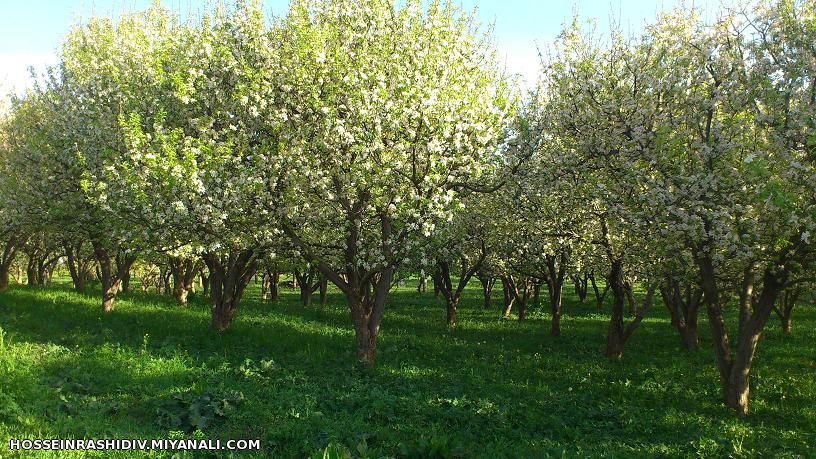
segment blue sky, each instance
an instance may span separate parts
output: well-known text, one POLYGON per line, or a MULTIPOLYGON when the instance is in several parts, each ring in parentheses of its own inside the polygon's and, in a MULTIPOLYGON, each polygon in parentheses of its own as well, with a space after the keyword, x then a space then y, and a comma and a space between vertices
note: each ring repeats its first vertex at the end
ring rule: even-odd
MULTIPOLYGON (((498 49, 509 71, 519 74, 529 82, 534 81, 538 66, 537 47, 544 47, 557 36, 563 23, 576 12, 584 19, 595 18, 599 31, 608 30, 611 18, 619 21, 625 31, 636 33, 661 10, 671 8, 682 0, 457 0, 467 9, 477 8, 477 16, 483 24, 494 24, 494 35, 498 49)), ((0 91, 6 93, 10 90, 19 91, 27 85, 29 65, 39 69, 56 61, 56 50, 72 25, 80 18, 92 16, 110 16, 121 12, 142 9, 151 4, 150 0, 0 0, 0 91)), ((192 0, 161 0, 165 6, 183 14, 196 13, 205 7, 206 3, 192 0)), ((280 15, 285 13, 289 0, 263 0, 265 11, 280 15)), ((716 10, 720 0, 697 0, 697 5, 716 10)))

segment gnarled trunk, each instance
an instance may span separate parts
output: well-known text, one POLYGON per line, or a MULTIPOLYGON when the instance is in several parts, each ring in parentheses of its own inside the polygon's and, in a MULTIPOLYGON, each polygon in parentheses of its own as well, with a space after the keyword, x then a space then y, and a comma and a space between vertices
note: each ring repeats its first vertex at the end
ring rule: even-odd
POLYGON ((121 290, 122 279, 126 276, 136 259, 136 255, 124 254, 118 254, 115 259, 116 261, 116 266, 114 266, 114 257, 111 256, 106 248, 98 240, 93 240, 92 243, 94 251, 94 255, 99 265, 99 275, 102 286, 102 305, 101 309, 103 313, 109 313, 113 311, 116 296, 121 290))
POLYGON ((319 284, 319 299, 321 307, 325 306, 327 302, 328 286, 328 282, 326 278, 320 275, 319 284))
POLYGON ((699 271, 704 292, 704 302, 707 308, 723 393, 726 405, 741 416, 747 415, 749 408, 750 386, 750 372, 754 355, 763 329, 789 276, 788 249, 783 249, 779 254, 778 259, 764 270, 762 281, 762 289, 756 300, 751 300, 753 287, 753 266, 749 265, 744 273, 741 297, 741 317, 736 352, 732 354, 724 321, 714 265, 710 255, 706 253, 696 254, 695 259, 699 271))
POLYGON ((551 322, 551 336, 556 337, 560 336, 561 332, 561 313, 563 285, 565 281, 566 277, 567 266, 569 262, 569 253, 563 250, 557 258, 555 255, 549 255, 545 257, 545 263, 547 270, 547 276, 546 280, 548 288, 552 319, 551 322))
POLYGON ((603 292, 599 289, 593 272, 591 272, 588 277, 589 280, 593 289, 596 301, 596 308, 600 311, 603 307, 605 300, 607 294, 610 289, 610 286, 608 282, 604 287, 603 292))
POLYGON ((585 270, 582 274, 576 274, 572 276, 572 280, 574 284, 575 293, 579 298, 580 303, 584 303, 586 299, 588 292, 588 285, 589 275, 585 270))
POLYGON ((608 283, 613 293, 613 299, 612 312, 608 329, 607 344, 605 355, 611 358, 622 358, 625 343, 632 335, 648 312, 652 302, 654 293, 657 287, 655 283, 648 287, 646 295, 643 300, 640 307, 636 309, 635 316, 629 324, 624 327, 623 315, 626 298, 626 288, 623 275, 623 268, 622 259, 611 259, 611 267, 608 279, 608 283))
POLYGON ((257 252, 251 248, 244 250, 231 250, 225 256, 220 256, 213 253, 205 253, 203 257, 209 272, 211 300, 211 325, 214 330, 221 332, 225 330, 231 325, 243 294, 246 287, 251 281, 257 265, 257 252))
POLYGON ((184 306, 187 304, 189 292, 193 289, 193 283, 198 273, 201 268, 200 264, 191 258, 177 257, 168 257, 168 264, 173 281, 173 295, 178 305, 184 306))
POLYGON ((680 335, 682 348, 690 352, 698 349, 698 332, 697 327, 699 307, 701 303, 703 292, 699 287, 694 286, 691 282, 687 282, 682 290, 680 281, 668 275, 661 285, 660 290, 664 303, 670 313, 672 326, 676 328, 680 335))
POLYGON ((780 320, 782 327, 783 334, 790 335, 792 330, 792 321, 791 319, 792 311, 801 293, 801 288, 791 288, 785 290, 779 298, 779 304, 774 306, 773 308, 780 320))
POLYGON ((483 274, 478 274, 477 276, 480 282, 482 288, 484 305, 484 309, 490 309, 492 306, 492 291, 495 284, 496 278, 491 275, 483 274))

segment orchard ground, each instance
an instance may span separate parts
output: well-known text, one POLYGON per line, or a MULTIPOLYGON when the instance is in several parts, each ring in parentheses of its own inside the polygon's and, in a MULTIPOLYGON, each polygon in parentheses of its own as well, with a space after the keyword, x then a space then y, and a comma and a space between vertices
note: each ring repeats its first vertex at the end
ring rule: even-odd
MULTIPOLYGON (((0 441, 0 457, 26 457, 30 452, 9 452, 9 438, 155 438, 260 439, 261 452, 234 454, 243 457, 635 457, 657 456, 740 457, 807 457, 816 443, 816 308, 805 304, 794 311, 793 335, 783 336, 778 320, 769 322, 760 344, 751 380, 753 392, 750 416, 741 420, 723 405, 707 324, 701 313, 701 350, 691 354, 680 351, 680 339, 659 301, 628 343, 622 361, 602 357, 608 316, 568 294, 564 302, 563 337, 551 338, 546 304, 533 308, 526 322, 499 318, 499 294, 492 310, 484 310, 477 281, 470 284, 462 300, 458 327, 447 328, 443 299, 415 292, 414 279, 391 294, 373 369, 355 366, 354 337, 343 296, 332 290, 326 307, 302 308, 295 290, 283 288, 277 302, 261 301, 254 283, 232 327, 220 335, 211 331, 207 299, 194 295, 188 308, 176 307, 171 297, 134 292, 122 295, 112 315, 100 315, 98 286, 82 296, 71 291, 67 283, 47 288, 14 287, 0 295, 0 441)), ((175 452, 130 452, 41 454, 37 457, 171 457, 175 452)), ((207 457, 183 452, 175 457, 207 457)))

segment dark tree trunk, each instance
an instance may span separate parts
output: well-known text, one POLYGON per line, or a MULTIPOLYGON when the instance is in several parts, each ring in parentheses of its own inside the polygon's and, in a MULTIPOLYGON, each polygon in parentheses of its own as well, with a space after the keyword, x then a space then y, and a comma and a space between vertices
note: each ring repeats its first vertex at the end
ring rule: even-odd
POLYGON ((782 327, 783 334, 790 335, 792 331, 792 321, 791 319, 792 311, 801 293, 801 288, 788 288, 781 295, 778 302, 779 304, 774 306, 773 308, 780 320, 782 327))
POLYGON ((3 247, 2 253, 0 253, 0 292, 7 290, 9 283, 9 279, 11 266, 17 254, 18 248, 18 241, 12 236, 7 239, 3 247))
POLYGON ((704 292, 704 302, 707 308, 718 367, 726 405, 741 416, 747 415, 749 408, 750 382, 750 373, 752 362, 762 331, 787 280, 790 268, 788 259, 789 249, 783 249, 776 260, 765 269, 762 278, 762 289, 755 302, 747 299, 752 296, 753 282, 752 266, 747 267, 743 277, 741 315, 742 324, 737 340, 737 351, 732 354, 725 325, 713 261, 708 253, 696 253, 695 258, 704 292), (749 308, 749 304, 753 304, 752 312, 746 314, 742 311, 749 308))
POLYGON ((505 318, 509 315, 511 307, 515 303, 518 307, 518 320, 522 321, 526 320, 526 307, 532 295, 534 288, 534 282, 529 278, 520 275, 517 280, 511 275, 503 278, 503 282, 507 296, 505 300, 508 304, 505 305, 505 318))
POLYGON ((320 282, 318 274, 318 269, 315 267, 310 267, 302 272, 296 269, 293 273, 295 279, 300 290, 300 298, 304 307, 310 306, 313 294, 316 291, 320 288, 320 282), (316 282, 315 279, 319 279, 316 282))
POLYGON ((634 296, 634 289, 633 284, 629 280, 625 280, 624 287, 625 285, 625 291, 630 315, 634 315, 636 312, 636 306, 634 296))
POLYGON ((533 281, 533 302, 537 307, 540 303, 540 298, 541 280, 537 279, 533 281))
POLYGON ((178 257, 168 257, 168 265, 173 281, 173 295, 177 304, 183 306, 187 305, 189 293, 193 288, 194 281, 201 267, 200 263, 190 258, 178 257))
POLYGON ((2 292, 8 289, 9 283, 9 269, 2 266, 0 266, 0 292, 2 292))
POLYGON ((607 280, 607 285, 610 287, 613 294, 613 301, 610 322, 608 327, 606 353, 606 357, 618 358, 622 357, 623 353, 624 339, 624 332, 623 313, 625 300, 625 291, 622 262, 619 258, 611 261, 611 268, 607 280))
POLYGON ((484 309, 491 309, 492 305, 492 291, 495 284, 496 278, 492 276, 488 275, 479 275, 478 278, 482 287, 484 303, 484 309))
POLYGON ((610 289, 609 283, 606 284, 602 292, 598 287, 596 282, 595 277, 593 272, 591 272, 588 277, 589 280, 593 289, 596 301, 596 307, 599 311, 603 308, 605 299, 607 294, 610 289))
POLYGON ((82 243, 76 248, 66 241, 63 246, 67 260, 68 267, 75 291, 80 292, 84 292, 85 278, 84 273, 80 272, 82 271, 80 264, 81 253, 80 252, 82 243))
POLYGON ((551 336, 556 337, 561 336, 561 313, 563 285, 566 279, 566 274, 569 261, 569 253, 566 251, 562 251, 557 258, 555 255, 549 255, 545 257, 545 263, 547 270, 547 281, 552 320, 551 323, 551 336))
POLYGON ((657 285, 655 282, 649 287, 640 307, 635 311, 635 316, 629 324, 624 327, 623 315, 626 298, 626 290, 624 280, 622 259, 611 259, 611 267, 608 282, 613 293, 613 299, 612 312, 608 329, 606 353, 607 358, 622 358, 625 343, 639 326, 643 319, 649 311, 657 285))
POLYGON ((458 284, 455 287, 452 282, 450 263, 444 259, 437 262, 437 268, 434 275, 434 285, 439 288, 445 299, 447 314, 447 324, 450 326, 455 326, 457 322, 457 307, 462 293, 471 279, 481 267, 486 257, 487 252, 483 246, 479 259, 472 265, 469 264, 466 258, 462 257, 460 265, 460 276, 458 284))
POLYGON ((321 308, 325 306, 327 302, 328 284, 328 280, 324 276, 320 276, 319 285, 319 296, 321 308))
POLYGON ((203 269, 200 272, 200 278, 202 285, 202 294, 206 297, 210 296, 210 274, 203 269))
POLYGON ((440 292, 440 286, 438 282, 436 280, 439 274, 437 270, 432 276, 434 280, 434 297, 438 299, 440 292))
POLYGON ((214 330, 221 332, 225 330, 231 325, 246 286, 250 283, 254 274, 258 260, 256 251, 252 249, 242 250, 232 250, 225 256, 219 256, 213 253, 206 253, 203 257, 208 269, 211 297, 211 325, 214 330))
POLYGON ((576 294, 579 298, 580 303, 584 303, 586 299, 588 292, 588 273, 583 271, 583 274, 576 274, 572 276, 572 281, 573 281, 576 294))
POLYGON ((37 266, 38 260, 35 258, 37 254, 31 253, 27 254, 29 256, 26 269, 27 281, 27 286, 34 286, 38 285, 37 270, 37 266))
POLYGON ((680 335, 682 348, 687 351, 695 351, 698 347, 698 332, 697 327, 699 307, 703 296, 703 290, 687 282, 682 290, 681 283, 677 280, 668 275, 661 285, 660 289, 663 301, 670 313, 672 326, 676 328, 680 335))
POLYGON ((113 311, 116 295, 120 292, 122 280, 136 259, 134 255, 123 254, 115 258, 118 262, 114 267, 114 258, 102 244, 95 240, 92 243, 95 257, 99 265, 100 280, 102 285, 102 313, 109 313, 113 311))
POLYGON ((279 283, 280 275, 279 271, 275 270, 270 273, 269 294, 269 299, 273 301, 277 300, 279 296, 279 283))
POLYGON ((129 270, 125 271, 127 272, 124 272, 122 277, 121 284, 121 293, 128 293, 130 285, 131 275, 129 270))

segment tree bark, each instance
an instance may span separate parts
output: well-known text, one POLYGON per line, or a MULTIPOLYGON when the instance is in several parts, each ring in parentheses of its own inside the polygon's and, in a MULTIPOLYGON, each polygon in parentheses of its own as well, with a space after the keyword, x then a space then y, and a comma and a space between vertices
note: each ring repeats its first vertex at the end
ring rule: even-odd
POLYGON ((446 260, 438 260, 434 276, 434 285, 438 286, 445 299, 447 312, 447 324, 450 326, 455 326, 457 322, 457 307, 462 293, 471 279, 482 266, 488 252, 483 245, 479 258, 474 264, 470 265, 465 257, 462 257, 459 281, 456 286, 453 285, 451 276, 450 263, 446 260))
POLYGON ((313 294, 316 291, 320 288, 321 282, 318 275, 320 273, 316 267, 310 267, 302 272, 299 270, 294 270, 293 275, 300 290, 300 298, 304 307, 310 306, 313 294))
POLYGON ((10 273, 11 266, 18 252, 18 242, 14 236, 10 236, 5 242, 2 253, 0 253, 0 293, 8 289, 10 273))
POLYGON ((569 253, 566 251, 562 251, 557 259, 555 255, 548 255, 545 259, 545 263, 547 270, 547 280, 552 319, 551 324, 551 336, 556 337, 561 336, 561 313, 563 285, 565 281, 566 277, 567 266, 569 262, 569 253))
POLYGON ((86 278, 85 268, 83 265, 81 251, 83 243, 81 241, 76 247, 67 241, 63 241, 63 246, 66 257, 69 273, 73 282, 74 290, 80 293, 84 291, 86 278))
POLYGON ((672 326, 676 328, 680 335, 682 348, 687 351, 695 351, 698 347, 698 332, 697 327, 699 307, 701 303, 703 292, 700 288, 693 286, 691 282, 687 282, 682 292, 680 282, 668 275, 661 285, 660 289, 663 301, 670 313, 672 326))
POLYGON ((319 283, 319 296, 320 306, 323 307, 327 304, 328 284, 328 280, 324 276, 320 276, 319 283))
POLYGON ((511 293, 511 289, 510 285, 512 284, 511 276, 503 276, 501 278, 504 297, 503 308, 503 317, 507 317, 511 314, 512 307, 515 301, 515 297, 511 293))
POLYGON ((200 264, 191 258, 179 257, 168 257, 168 263, 173 281, 173 295, 175 300, 178 305, 183 306, 187 305, 189 293, 193 288, 193 283, 198 273, 201 268, 200 264))
POLYGON ((585 302, 588 292, 588 274, 585 270, 582 274, 575 274, 572 278, 574 284, 575 292, 579 298, 579 302, 583 304, 585 302))
POLYGON ((792 288, 784 290, 779 299, 779 304, 774 306, 773 308, 780 320, 782 327, 783 334, 790 335, 792 331, 792 321, 791 319, 792 311, 801 293, 801 288, 792 288))
POLYGON ((484 309, 491 309, 492 305, 492 291, 495 284, 495 277, 488 275, 477 275, 478 278, 482 287, 484 303, 484 309))
POLYGON ((122 280, 136 259, 135 255, 124 254, 119 257, 115 257, 118 262, 114 267, 114 259, 103 245, 95 239, 92 242, 95 257, 99 265, 100 275, 100 279, 102 286, 102 304, 101 308, 102 312, 106 314, 113 311, 116 295, 120 292, 122 280))
POLYGON ((610 285, 607 283, 604 288, 602 292, 600 290, 597 285, 595 278, 594 273, 591 272, 588 277, 592 287, 596 300, 596 307, 599 311, 603 308, 605 299, 607 294, 610 289, 610 285))
MULTIPOLYGON (((783 249, 779 254, 778 259, 765 268, 762 278, 762 289, 755 302, 751 301, 753 305, 752 311, 745 317, 737 339, 737 350, 732 354, 724 321, 713 261, 708 253, 696 254, 695 259, 699 271, 714 344, 721 384, 726 405, 740 416, 746 416, 749 410, 750 382, 750 373, 752 362, 761 333, 786 282, 790 271, 790 266, 788 261, 789 249, 783 249)), ((753 285, 752 276, 744 275, 743 292, 747 299, 749 291, 746 287, 749 283, 753 285), (750 282, 744 281, 750 278, 750 282)))
POLYGON ((611 261, 611 266, 607 281, 607 285, 611 288, 613 295, 613 301, 607 335, 607 343, 605 355, 611 358, 619 358, 623 356, 624 337, 623 314, 626 293, 624 284, 622 260, 615 259, 611 261))
POLYGON ((251 282, 258 262, 256 250, 251 249, 244 250, 231 250, 228 254, 221 256, 211 253, 205 253, 203 257, 209 272, 211 299, 211 325, 214 330, 222 332, 230 326, 233 320, 246 286, 251 282))

